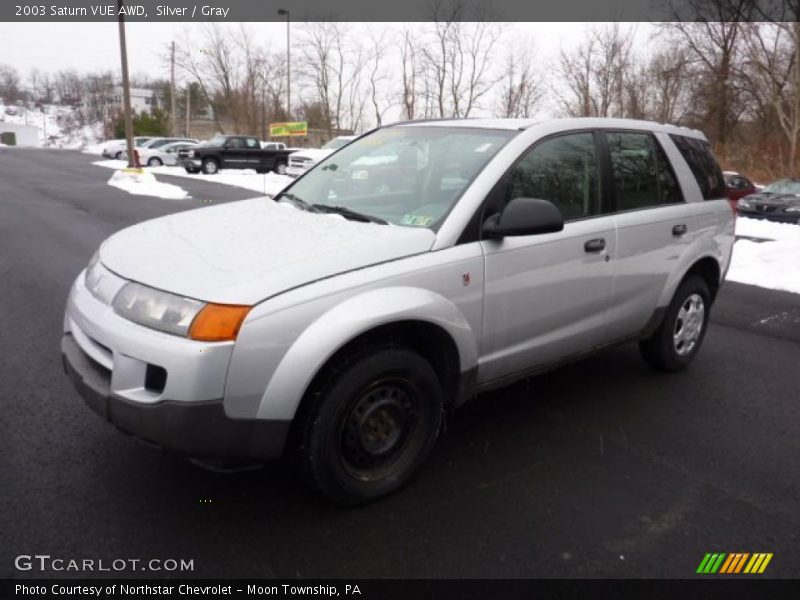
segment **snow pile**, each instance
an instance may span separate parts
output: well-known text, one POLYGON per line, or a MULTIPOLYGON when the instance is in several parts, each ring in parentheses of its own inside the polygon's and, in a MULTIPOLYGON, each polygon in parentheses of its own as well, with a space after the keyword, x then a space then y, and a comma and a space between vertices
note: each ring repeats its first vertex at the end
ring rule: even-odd
POLYGON ((131 170, 119 170, 114 173, 109 180, 108 184, 133 194, 164 198, 167 199, 185 199, 189 198, 188 193, 178 186, 157 181, 154 175, 148 172, 131 170))
POLYGON ((800 225, 778 223, 746 218, 738 218, 736 224, 736 235, 769 240, 761 242, 744 239, 740 239, 735 242, 731 263, 726 279, 732 281, 778 290, 800 293, 800 225))
MULTIPOLYGON (((160 167, 144 167, 148 173, 182 177, 238 187, 258 192, 267 195, 276 195, 294 180, 290 177, 273 173, 259 174, 253 170, 247 169, 240 170, 236 169, 224 170, 215 175, 195 174, 188 174, 183 167, 167 166, 160 167)), ((95 165, 116 169, 124 168, 127 162, 118 160, 103 160, 92 163, 95 165)))
POLYGON ((89 145, 96 144, 102 137, 102 123, 81 124, 77 108, 52 104, 46 104, 39 108, 27 108, 21 105, 15 105, 18 114, 11 115, 6 113, 7 106, 0 102, 0 120, 10 123, 32 126, 38 128, 39 145, 54 148, 81 149, 89 145))

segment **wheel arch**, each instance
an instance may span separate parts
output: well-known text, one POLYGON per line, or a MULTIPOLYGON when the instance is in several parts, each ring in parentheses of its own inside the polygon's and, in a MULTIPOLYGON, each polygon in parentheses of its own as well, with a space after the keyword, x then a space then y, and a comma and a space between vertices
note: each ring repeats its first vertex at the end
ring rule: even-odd
POLYGON ((307 327, 286 353, 270 379, 258 409, 258 418, 294 418, 298 409, 331 366, 356 349, 383 343, 402 345, 418 352, 431 363, 442 383, 446 401, 452 403, 457 402, 464 391, 469 378, 477 368, 477 341, 466 319, 454 304, 440 295, 425 289, 398 287, 371 291, 349 299, 330 309, 307 327))
POLYGON ((721 279, 722 272, 721 267, 717 259, 711 256, 704 256, 692 264, 678 283, 678 287, 690 277, 695 275, 699 276, 704 280, 708 287, 711 295, 712 304, 718 292, 722 282, 721 279))

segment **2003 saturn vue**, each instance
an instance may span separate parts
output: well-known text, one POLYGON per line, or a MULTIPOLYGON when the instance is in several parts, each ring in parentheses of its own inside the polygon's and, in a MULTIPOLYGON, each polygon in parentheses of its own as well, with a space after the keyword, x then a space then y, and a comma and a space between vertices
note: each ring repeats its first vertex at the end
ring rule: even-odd
POLYGON ((721 173, 702 133, 678 127, 628 120, 578 119, 535 123, 515 120, 450 120, 396 124, 370 132, 325 159, 273 199, 261 198, 176 214, 126 228, 107 239, 72 286, 66 311, 62 349, 66 370, 89 406, 123 431, 191 457, 266 459, 292 453, 311 488, 334 502, 356 503, 380 497, 406 484, 432 449, 444 414, 480 391, 501 386, 612 344, 638 339, 644 359, 657 368, 676 371, 691 361, 702 344, 711 307, 728 266, 734 238, 732 214, 721 173))

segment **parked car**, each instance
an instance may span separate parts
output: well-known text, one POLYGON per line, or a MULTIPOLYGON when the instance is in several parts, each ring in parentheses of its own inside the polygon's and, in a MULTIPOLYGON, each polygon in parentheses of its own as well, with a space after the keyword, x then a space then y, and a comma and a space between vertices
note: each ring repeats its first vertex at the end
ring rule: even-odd
POLYGON ((187 149, 179 151, 179 161, 188 173, 197 173, 201 171, 206 174, 215 174, 221 169, 253 169, 260 173, 271 171, 279 173, 285 173, 287 158, 292 151, 285 149, 262 149, 260 141, 255 136, 232 135, 217 135, 206 143, 198 145, 191 149, 187 149))
POLYGON ((738 201, 737 208, 739 215, 748 217, 788 223, 800 223, 800 178, 784 178, 776 181, 766 186, 759 192, 746 196, 738 201))
POLYGON ((332 154, 337 150, 345 146, 359 136, 339 136, 334 138, 324 145, 319 149, 303 149, 296 152, 290 156, 286 174, 292 177, 298 177, 307 171, 319 162, 332 154))
MULTIPOLYGON (((140 164, 146 164, 146 162, 141 159, 141 153, 147 150, 147 151, 159 149, 169 144, 179 142, 183 142, 191 144, 199 144, 198 140, 189 138, 169 137, 155 137, 157 138, 152 138, 137 146, 136 150, 140 156, 140 164)), ((127 159, 127 149, 124 149, 120 158, 127 159)))
MULTIPOLYGON (((127 141, 124 139, 114 139, 106 142, 101 151, 102 155, 109 158, 120 159, 127 156, 127 141)), ((137 136, 133 138, 134 146, 139 147, 155 138, 145 136, 137 136)))
POLYGON ((105 241, 72 286, 66 309, 62 347, 65 370, 90 407, 122 430, 170 450, 198 458, 270 458, 291 454, 310 487, 334 503, 353 504, 378 498, 409 482, 434 445, 444 415, 478 394, 625 341, 638 340, 644 360, 657 369, 673 371, 686 367, 701 348, 713 303, 728 267, 734 240, 734 225, 722 175, 702 134, 685 128, 623 119, 574 119, 537 122, 497 119, 404 123, 376 129, 323 161, 273 199, 261 198, 174 214, 124 229, 105 241))
POLYGON ((745 196, 755 193, 757 189, 753 183, 746 177, 737 172, 727 171, 723 171, 726 186, 727 196, 734 210, 735 210, 739 199, 745 196))
POLYGON ((165 144, 155 148, 145 148, 138 150, 140 164, 152 167, 156 167, 164 165, 171 166, 177 165, 178 161, 178 152, 183 149, 190 149, 197 145, 199 142, 187 141, 179 141, 165 144))
POLYGON ((9 105, 5 107, 5 114, 9 115, 10 116, 14 116, 18 115, 19 111, 17 107, 13 105, 9 105))

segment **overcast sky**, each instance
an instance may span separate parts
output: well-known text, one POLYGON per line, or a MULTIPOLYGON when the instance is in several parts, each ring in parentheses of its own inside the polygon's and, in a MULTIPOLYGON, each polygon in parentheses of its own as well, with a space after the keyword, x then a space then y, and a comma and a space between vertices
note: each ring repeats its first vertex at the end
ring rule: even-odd
MULTIPOLYGON (((120 70, 117 23, 0 23, 0 63, 12 64, 25 78, 32 68, 49 71, 71 68, 81 71, 120 70)), ((199 25, 184 23, 126 23, 130 72, 135 73, 147 73, 151 78, 168 77, 170 71, 162 59, 170 42, 184 40, 199 25)), ((511 26, 518 32, 530 35, 536 42, 537 48, 545 55, 556 55, 562 46, 568 47, 581 39, 585 30, 585 23, 516 23, 511 26)), ((284 51, 286 31, 284 23, 272 22, 268 23, 251 23, 247 25, 254 33, 268 40, 273 50, 284 51)), ((647 24, 638 24, 639 39, 646 40, 642 33, 651 30, 647 24)), ((371 23, 368 27, 395 27, 399 24, 371 23)), ((298 33, 303 24, 292 24, 293 32, 298 33)))

